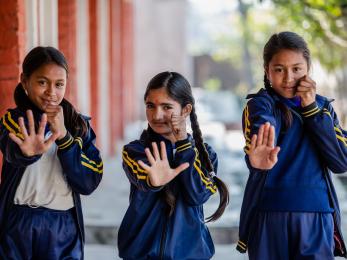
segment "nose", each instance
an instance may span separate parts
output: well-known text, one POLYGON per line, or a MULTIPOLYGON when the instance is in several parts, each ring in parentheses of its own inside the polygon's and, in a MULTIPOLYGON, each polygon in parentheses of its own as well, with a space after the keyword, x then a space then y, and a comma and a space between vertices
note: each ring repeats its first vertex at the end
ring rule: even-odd
POLYGON ((156 120, 162 120, 163 118, 164 113, 163 112, 160 108, 159 108, 155 109, 155 110, 153 114, 153 118, 156 120))
POLYGON ((56 93, 55 92, 55 88, 54 84, 49 84, 45 91, 45 93, 48 97, 52 98, 54 97, 56 93))
POLYGON ((285 73, 284 78, 284 82, 289 83, 287 82, 291 82, 294 78, 293 76, 295 75, 289 70, 286 70, 285 73))

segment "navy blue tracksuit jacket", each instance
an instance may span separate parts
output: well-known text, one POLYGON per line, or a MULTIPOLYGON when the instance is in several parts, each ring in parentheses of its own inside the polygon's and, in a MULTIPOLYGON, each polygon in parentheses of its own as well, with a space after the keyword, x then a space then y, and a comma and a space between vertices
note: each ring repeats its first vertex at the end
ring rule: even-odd
POLYGON ((305 108, 298 107, 289 100, 277 95, 271 88, 260 90, 257 94, 249 95, 249 100, 243 114, 243 129, 246 142, 246 160, 250 173, 245 190, 240 219, 238 250, 242 252, 246 251, 249 238, 252 231, 257 212, 261 211, 270 212, 313 212, 332 213, 334 218, 335 240, 334 255, 347 256, 340 228, 340 213, 337 199, 331 179, 331 171, 335 173, 342 173, 347 171, 347 132, 340 127, 339 122, 329 99, 316 94, 316 102, 305 108), (275 128, 275 145, 282 147, 276 164, 271 170, 263 171, 253 168, 249 163, 247 154, 253 134, 258 133, 259 127, 266 122, 270 122, 275 128), (292 125, 287 129, 284 125, 283 114, 277 103, 285 104, 291 112, 293 119, 292 125))
MULTIPOLYGON (((85 137, 81 137, 68 135, 61 140, 56 141, 58 148, 57 156, 59 157, 65 178, 73 193, 74 209, 77 216, 77 224, 81 237, 81 239, 84 243, 84 229, 82 211, 81 207, 80 194, 87 195, 93 192, 97 187, 101 180, 103 171, 103 164, 98 149, 94 146, 95 140, 95 135, 88 123, 88 131, 85 137)), ((18 145, 11 140, 8 134, 11 132, 22 138, 18 122, 18 117, 23 117, 27 126, 26 112, 18 108, 14 109, 9 109, 5 115, 1 118, 0 127, 0 145, 3 156, 3 160, 0 189, 0 241, 2 233, 5 228, 8 215, 14 205, 14 198, 16 191, 26 167, 40 159, 41 155, 27 157, 23 155, 18 145)), ((38 109, 33 108, 34 117, 35 121, 39 121, 42 114, 38 109)), ((46 126, 46 133, 49 129, 46 126)))
MULTIPOLYGON (((123 152, 123 168, 131 184, 130 191, 130 204, 119 229, 118 239, 119 257, 126 259, 210 259, 214 253, 214 246, 209 232, 204 222, 203 205, 216 190, 216 185, 204 167, 199 158, 198 152, 194 145, 194 141, 191 137, 175 144, 176 151, 174 155, 174 148, 170 141, 157 134, 150 128, 142 133, 140 139, 125 145, 123 152), (155 142, 159 145, 159 141, 164 141, 166 145, 168 158, 171 167, 174 168, 185 162, 189 162, 190 167, 182 172, 164 187, 155 188, 151 186, 146 171, 139 166, 137 161, 141 160, 148 164, 144 149, 147 147, 152 148, 151 143, 155 142), (170 188, 176 198, 176 205, 172 215, 168 217, 166 204, 162 199, 162 190, 170 188)), ((217 171, 217 156, 210 146, 206 145, 211 161, 217 171)))

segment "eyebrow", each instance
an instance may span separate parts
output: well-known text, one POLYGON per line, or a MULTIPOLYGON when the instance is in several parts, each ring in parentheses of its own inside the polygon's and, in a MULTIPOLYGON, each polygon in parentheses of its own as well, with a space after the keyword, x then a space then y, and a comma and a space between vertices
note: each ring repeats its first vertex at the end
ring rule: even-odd
MULTIPOLYGON (((44 76, 39 75, 38 74, 37 79, 42 79, 42 78, 49 81, 50 79, 44 76)), ((55 81, 65 81, 65 79, 58 79, 55 81)))
MULTIPOLYGON (((171 103, 161 103, 158 105, 162 105, 173 106, 173 104, 171 103)), ((146 104, 155 104, 153 102, 147 101, 146 104)))
MULTIPOLYGON (((280 64, 274 64, 271 66, 279 66, 283 67, 286 65, 280 64)), ((298 63, 291 65, 292 66, 304 65, 303 64, 305 63, 298 63)))

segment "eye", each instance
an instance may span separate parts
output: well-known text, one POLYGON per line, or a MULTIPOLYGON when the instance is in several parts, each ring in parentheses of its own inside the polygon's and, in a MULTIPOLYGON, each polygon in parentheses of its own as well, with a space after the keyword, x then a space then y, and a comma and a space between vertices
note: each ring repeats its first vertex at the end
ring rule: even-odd
POLYGON ((150 109, 154 108, 154 105, 152 104, 146 104, 146 109, 150 109))
POLYGON ((44 80, 39 80, 38 83, 40 86, 45 86, 47 82, 44 80))
POLYGON ((165 110, 169 110, 172 109, 172 106, 168 105, 164 105, 163 109, 165 110))
POLYGON ((60 83, 56 83, 56 87, 59 89, 60 89, 64 88, 65 84, 61 82, 60 83))
POLYGON ((277 73, 279 73, 283 72, 283 69, 279 67, 275 68, 274 67, 274 71, 277 73))
POLYGON ((298 67, 294 67, 293 70, 295 72, 299 72, 303 69, 299 67, 298 67))

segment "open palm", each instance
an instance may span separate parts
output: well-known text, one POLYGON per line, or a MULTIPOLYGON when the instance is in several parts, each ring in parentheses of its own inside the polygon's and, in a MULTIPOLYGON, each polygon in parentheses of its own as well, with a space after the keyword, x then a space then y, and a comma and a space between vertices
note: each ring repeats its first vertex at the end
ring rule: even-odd
POLYGON ((28 109, 27 113, 29 133, 25 126, 23 117, 19 117, 19 124, 23 138, 22 140, 13 133, 10 133, 9 136, 20 148, 22 152, 25 156, 32 156, 42 154, 47 151, 59 135, 59 133, 55 133, 46 140, 44 136, 45 128, 47 122, 47 118, 46 114, 43 114, 41 119, 37 133, 36 134, 34 120, 32 111, 28 109))
POLYGON ((145 150, 146 155, 150 165, 150 166, 146 164, 140 160, 138 162, 142 168, 143 168, 147 171, 151 185, 155 187, 162 186, 168 183, 178 175, 182 171, 189 167, 189 163, 184 163, 178 166, 177 168, 173 169, 170 166, 167 158, 166 147, 164 142, 160 142, 160 154, 156 143, 152 143, 153 151, 153 155, 148 147, 145 150))
POLYGON ((260 127, 257 135, 252 135, 251 146, 248 155, 250 163, 254 168, 265 170, 269 170, 277 163, 278 159, 278 154, 280 150, 279 146, 274 147, 275 132, 274 127, 267 122, 260 127))

